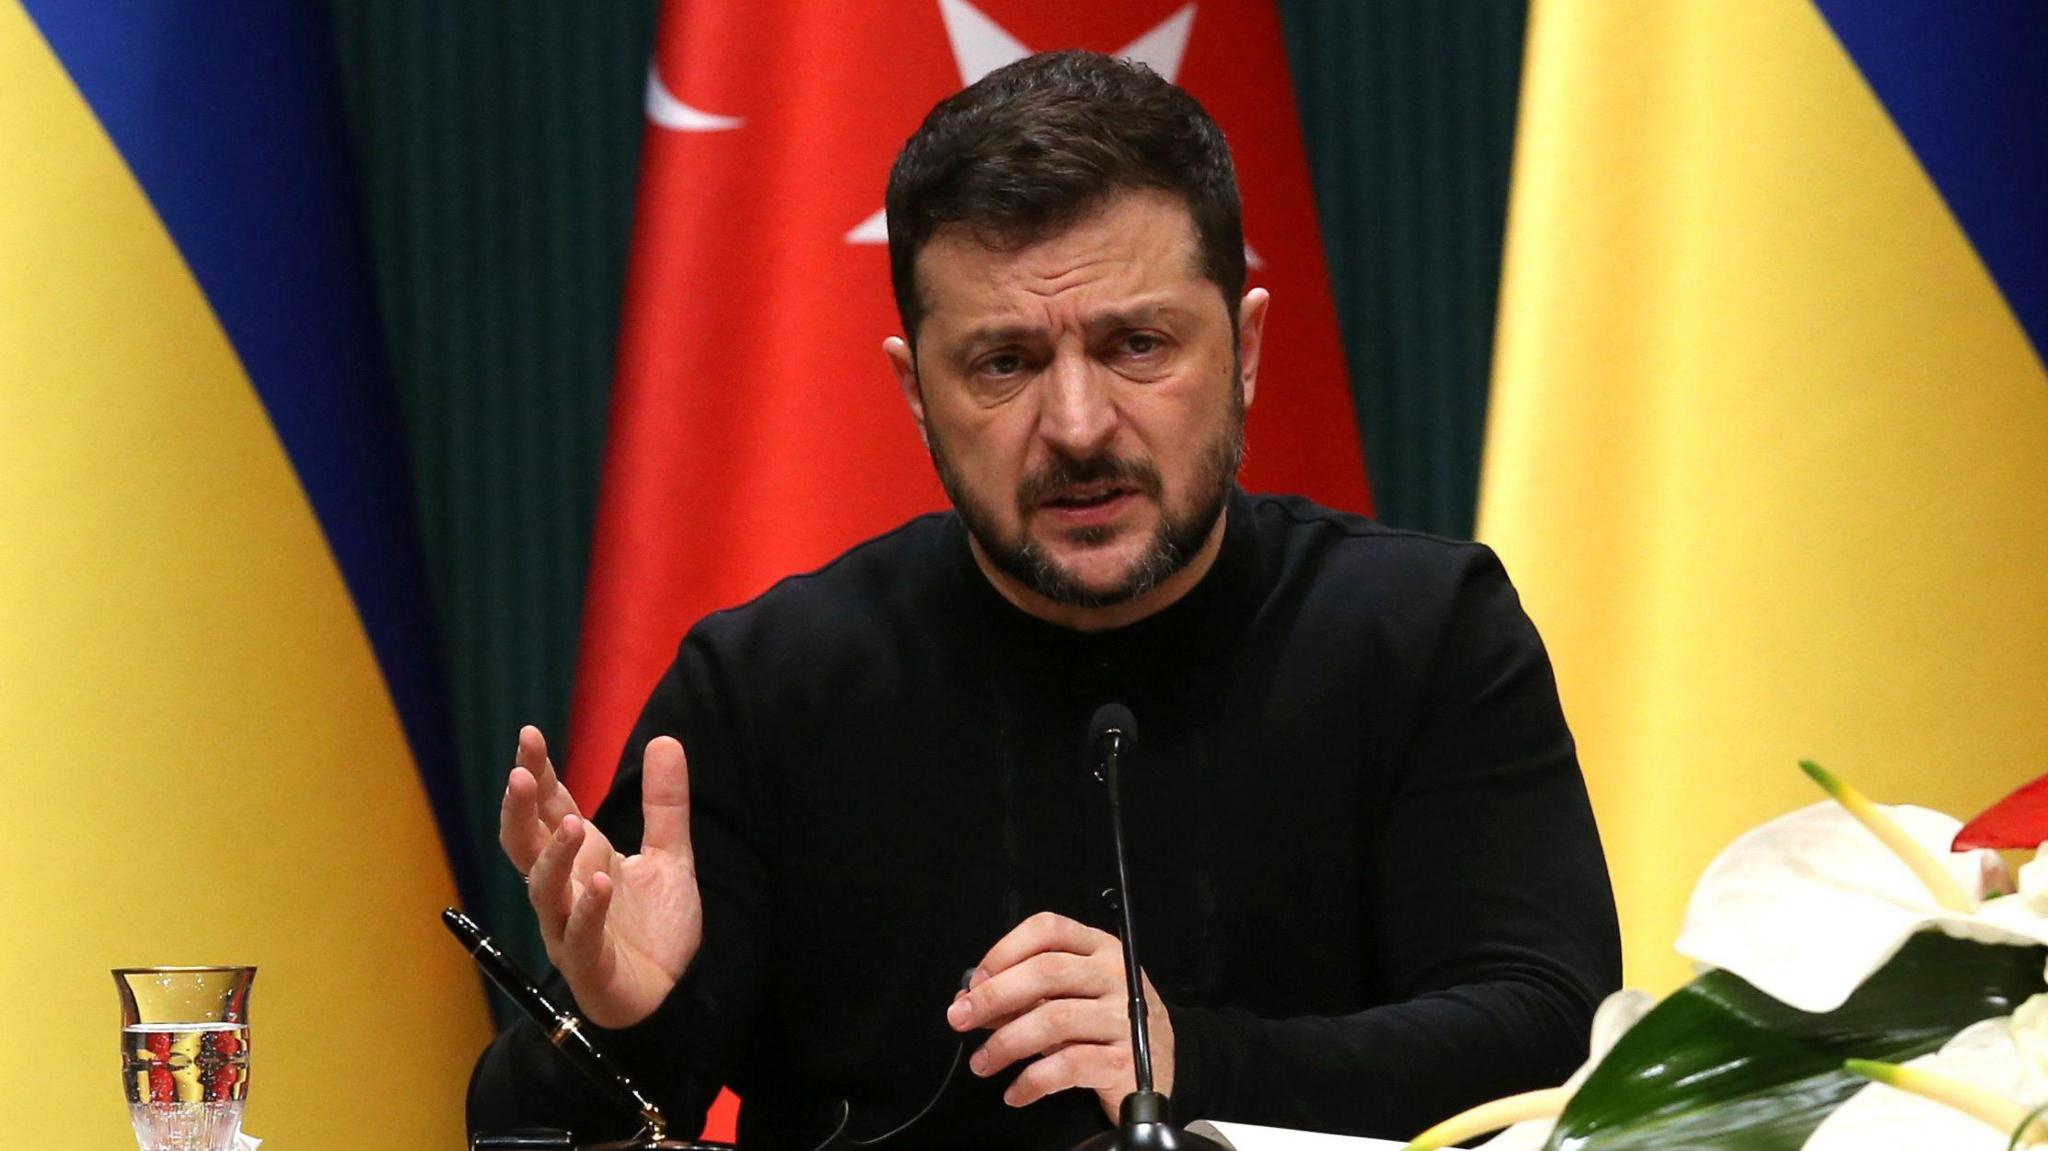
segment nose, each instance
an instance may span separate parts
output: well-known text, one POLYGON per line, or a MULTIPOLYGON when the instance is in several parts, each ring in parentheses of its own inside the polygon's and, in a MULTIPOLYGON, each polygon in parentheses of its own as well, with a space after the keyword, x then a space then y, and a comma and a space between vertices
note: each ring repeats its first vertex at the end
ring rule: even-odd
POLYGON ((1089 458, 1108 450, 1115 436, 1120 419, 1109 373, 1086 354, 1062 350, 1045 374, 1039 416, 1040 435, 1049 445, 1076 459, 1089 458))

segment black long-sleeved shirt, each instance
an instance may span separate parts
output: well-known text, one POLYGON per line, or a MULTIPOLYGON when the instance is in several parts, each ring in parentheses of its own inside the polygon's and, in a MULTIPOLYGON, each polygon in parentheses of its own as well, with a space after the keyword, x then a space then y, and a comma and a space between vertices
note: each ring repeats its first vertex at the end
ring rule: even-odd
MULTIPOLYGON (((1602 852, 1546 655, 1501 567, 1487 548, 1395 531, 1300 500, 1233 494, 1218 562, 1182 601, 1125 629, 1086 635, 1035 620, 1004 601, 975 566, 957 516, 928 515, 695 627, 648 704, 598 823, 624 851, 640 841, 638 750, 657 733, 677 734, 688 751, 705 943, 683 983, 645 1024, 602 1035, 675 1118, 694 1123, 721 1082, 741 1093, 743 1146, 812 1148, 830 1131, 840 1098, 851 1102, 850 1136, 873 1136, 909 1117, 940 1084, 957 1041, 943 1018, 963 971, 1030 913, 1048 909, 1114 932, 1114 867, 1104 797, 1085 763, 1085 723, 1104 701, 1127 703, 1142 732, 1122 774, 1141 959, 1170 1013, 1176 1047, 1175 1114, 1399 1138, 1483 1099, 1560 1082, 1582 1058, 1593 1006, 1619 983, 1619 940, 1602 852)), ((488 1049, 470 1086, 472 1129, 543 1123, 617 1135, 633 1126, 521 1023, 488 1049)), ((999 1100, 1011 1073, 980 1081, 961 1067, 930 1116, 884 1146, 1065 1148, 1107 1124, 1092 1091, 1067 1091, 1020 1110, 999 1100)))

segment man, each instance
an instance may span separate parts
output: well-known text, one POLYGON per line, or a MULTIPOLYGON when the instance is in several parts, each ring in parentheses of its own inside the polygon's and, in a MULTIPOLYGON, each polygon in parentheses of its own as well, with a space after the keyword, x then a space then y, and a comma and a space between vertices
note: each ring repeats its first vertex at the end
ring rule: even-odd
MULTIPOLYGON (((1485 548, 1396 532, 1295 499, 1251 497, 1235 489, 1245 408, 1255 397, 1268 294, 1247 291, 1235 180, 1220 132, 1190 97, 1136 65, 1069 52, 1019 61, 940 104, 899 156, 887 192, 893 279, 905 334, 884 349, 956 510, 922 518, 695 627, 646 708, 613 791, 592 825, 581 820, 532 729, 523 732, 502 815, 502 845, 529 882, 556 980, 655 1098, 689 1123, 723 1082, 743 1095, 742 1143, 794 1149, 875 1137, 914 1119, 890 1146, 1063 1148, 1104 1127, 1133 1085, 1105 803, 1086 765, 1084 725, 1102 702, 1125 702, 1143 727, 1124 780, 1158 1079, 1179 1115, 1402 1137, 1483 1098, 1558 1083, 1581 1058, 1593 1005, 1619 982, 1617 933, 1603 859, 1545 655, 1498 564, 1485 548)), ((472 1126, 556 1123, 593 1135, 634 1126, 522 1024, 492 1045, 471 1084, 472 1126)))

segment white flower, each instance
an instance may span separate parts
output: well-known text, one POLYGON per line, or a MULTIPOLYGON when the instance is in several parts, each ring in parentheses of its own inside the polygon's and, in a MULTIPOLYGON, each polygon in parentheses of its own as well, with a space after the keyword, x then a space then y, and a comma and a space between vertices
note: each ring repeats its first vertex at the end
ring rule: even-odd
MULTIPOLYGON (((1625 989, 1608 996, 1596 1012, 1591 1029, 1589 1059, 1562 1085, 1568 1094, 1576 1091, 1623 1035, 1654 1007, 1658 1000, 1641 990, 1625 989)), ((1554 1129, 1555 1116, 1521 1122, 1507 1128, 1481 1146, 1477 1151, 1540 1151, 1554 1129)))
POLYGON ((2022 869, 2019 894, 1986 901, 1987 894, 2008 889, 2007 875, 1995 851, 1949 852, 1949 845, 1961 823, 1938 812, 1907 805, 1882 809, 1958 880, 1975 909, 1967 912, 1945 910, 1905 863, 1834 801, 1823 801, 1771 821, 1739 838, 1710 864, 1693 894, 1676 949, 1699 963, 1731 972, 1791 1007, 1810 1012, 1831 1012, 1893 956, 1913 933, 1932 927, 1956 937, 1997 944, 2048 944, 2048 868, 2037 862, 2022 869))
MULTIPOLYGON (((1803 1151, 2003 1151, 2011 1137, 1975 1117, 1914 1094, 1873 1082, 1832 1112, 1805 1143, 1803 1151)), ((1956 1078, 2031 1108, 2048 1101, 2048 995, 2036 995, 2023 1004, 2012 1016, 1982 1021, 1957 1034, 1939 1052, 1914 1059, 1903 1066, 1956 1078)))

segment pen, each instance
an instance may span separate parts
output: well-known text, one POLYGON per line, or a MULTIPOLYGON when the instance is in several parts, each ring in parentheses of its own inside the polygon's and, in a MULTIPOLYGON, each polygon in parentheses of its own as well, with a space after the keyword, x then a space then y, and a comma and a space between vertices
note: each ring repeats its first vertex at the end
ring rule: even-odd
POLYGON ((662 1113, 610 1059, 585 1035, 583 1021, 575 1014, 555 1006, 533 982, 466 914, 450 907, 442 913, 443 922, 487 976, 530 1018, 538 1023, 553 1045, 590 1078, 615 1093, 645 1120, 655 1141, 664 1138, 668 1123, 662 1113))

